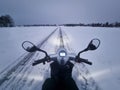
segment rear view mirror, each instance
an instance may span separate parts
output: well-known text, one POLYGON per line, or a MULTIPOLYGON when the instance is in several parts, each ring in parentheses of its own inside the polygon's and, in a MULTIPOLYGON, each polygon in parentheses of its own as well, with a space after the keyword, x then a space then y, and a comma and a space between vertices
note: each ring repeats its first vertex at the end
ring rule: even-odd
POLYGON ((32 43, 33 42, 28 41, 24 41, 22 44, 23 49, 27 51, 28 52, 33 52, 38 51, 42 52, 47 56, 48 56, 47 52, 39 48, 32 43))
POLYGON ((38 50, 38 49, 32 42, 28 41, 24 41, 22 44, 23 49, 29 52, 34 52, 38 50))
POLYGON ((95 50, 99 47, 100 43, 100 40, 98 39, 92 39, 89 44, 87 48, 87 50, 95 50))
POLYGON ((86 48, 78 53, 77 57, 79 57, 81 53, 85 52, 89 50, 95 50, 99 47, 100 43, 100 40, 96 38, 97 39, 92 39, 88 45, 87 48, 86 48))

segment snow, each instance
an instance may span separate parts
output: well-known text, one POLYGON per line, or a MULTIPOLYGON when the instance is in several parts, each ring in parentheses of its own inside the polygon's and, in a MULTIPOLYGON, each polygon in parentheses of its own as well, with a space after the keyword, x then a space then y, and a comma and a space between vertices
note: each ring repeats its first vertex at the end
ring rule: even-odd
POLYGON ((23 27, 17 27, 13 28, 0 28, 0 61, 1 59, 0 64, 0 71, 4 68, 10 64, 10 62, 12 62, 18 58, 18 57, 24 53, 25 53, 25 52, 21 46, 23 41, 30 41, 36 44, 38 43, 51 32, 56 28, 54 27, 29 27, 31 28, 23 27), (45 33, 42 33, 43 32, 45 33))
MULTIPOLYGON (((120 28, 113 28, 93 27, 61 27, 62 31, 69 37, 64 37, 66 43, 67 42, 68 43, 72 52, 77 54, 80 50, 82 50, 87 47, 88 43, 94 38, 97 38, 101 40, 101 44, 99 48, 97 50, 93 51, 89 51, 85 53, 82 54, 81 57, 93 62, 93 64, 92 66, 86 65, 86 68, 89 70, 90 74, 86 76, 84 75, 87 79, 88 78, 92 77, 101 89, 102 90, 119 90, 120 88, 119 84, 120 82, 120 69, 119 71, 120 65, 120 59, 119 55, 120 51, 119 47, 120 45, 120 39, 119 41, 120 35, 120 28)), ((37 45, 54 30, 58 27, 13 27, 11 28, 0 28, 0 72, 6 67, 10 65, 17 60, 18 60, 18 56, 19 57, 25 53, 27 52, 23 50, 21 46, 22 42, 27 40, 32 42, 36 44, 37 45)), ((44 45, 41 47, 48 51, 49 54, 53 54, 56 47, 55 46, 59 45, 56 40, 55 38, 58 37, 58 32, 54 32, 56 33, 46 42, 48 43, 44 45)), ((49 75, 44 73, 44 74, 35 76, 34 73, 38 73, 39 74, 37 71, 33 70, 32 73, 34 75, 29 76, 28 77, 31 82, 35 82, 31 80, 34 76, 34 80, 43 83, 43 82, 45 78, 43 77, 49 77, 43 75, 49 75)), ((81 78, 80 76, 74 76, 75 73, 73 73, 74 79, 76 79, 77 85, 79 85, 79 80, 80 82, 81 78)), ((39 83, 34 83, 33 86, 34 84, 33 88, 36 90, 37 90, 42 87, 37 85, 39 83)), ((39 72, 39 65, 35 67, 33 68, 36 68, 39 72)), ((16 77, 19 78, 20 78, 22 73, 21 73, 16 77)), ((46 67, 49 65, 42 65, 42 67, 46 67)), ((29 88, 25 86, 24 88, 26 87, 26 90, 31 89, 29 88)), ((28 85, 30 85, 30 82, 27 81, 28 85)), ((35 57, 32 58, 36 59, 39 58, 39 56, 37 58, 35 57)), ((29 67, 29 65, 24 67, 29 67)), ((24 76, 25 79, 27 76, 24 76)), ((80 65, 75 65, 78 66, 80 65)), ((82 67, 77 67, 80 68, 82 67)))

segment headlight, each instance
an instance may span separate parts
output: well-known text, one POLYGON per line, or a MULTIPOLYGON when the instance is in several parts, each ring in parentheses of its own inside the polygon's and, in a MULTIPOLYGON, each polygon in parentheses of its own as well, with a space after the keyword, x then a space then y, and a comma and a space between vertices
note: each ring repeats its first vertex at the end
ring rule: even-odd
POLYGON ((65 57, 66 56, 66 52, 62 51, 58 54, 62 57, 65 57))

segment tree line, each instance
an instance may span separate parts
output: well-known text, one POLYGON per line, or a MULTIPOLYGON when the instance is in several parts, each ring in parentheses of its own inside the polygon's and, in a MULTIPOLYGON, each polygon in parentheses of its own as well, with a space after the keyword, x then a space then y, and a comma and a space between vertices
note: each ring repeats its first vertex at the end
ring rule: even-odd
POLYGON ((78 24, 62 24, 65 26, 86 26, 99 27, 120 27, 120 22, 111 23, 107 22, 105 23, 97 23, 85 24, 82 23, 78 24))
POLYGON ((85 23, 74 24, 70 23, 72 24, 40 24, 26 25, 18 25, 21 26, 27 27, 34 26, 72 26, 70 27, 79 26, 85 26, 98 27, 120 27, 120 22, 111 23, 107 22, 103 23, 96 23, 84 24, 85 23))
MULTIPOLYGON (((99 27, 120 27, 120 22, 108 23, 110 22, 107 22, 103 23, 93 23, 87 24, 81 23, 75 24, 77 23, 73 24, 74 23, 68 24, 38 24, 28 25, 30 24, 26 25, 17 25, 20 26, 26 26, 24 27, 28 26, 26 27, 33 26, 86 26, 99 27)), ((15 26, 15 24, 13 18, 9 15, 4 15, 0 16, 0 27, 11 27, 15 26)))
POLYGON ((0 27, 13 27, 14 26, 14 22, 11 16, 9 15, 4 15, 0 16, 0 27))

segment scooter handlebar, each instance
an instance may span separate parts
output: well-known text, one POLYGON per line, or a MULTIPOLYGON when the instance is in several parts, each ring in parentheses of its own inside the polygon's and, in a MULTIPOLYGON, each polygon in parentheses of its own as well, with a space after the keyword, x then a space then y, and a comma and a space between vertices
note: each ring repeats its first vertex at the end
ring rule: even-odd
POLYGON ((41 63, 45 64, 45 62, 48 62, 48 58, 45 57, 45 58, 37 60, 32 63, 32 66, 34 66, 41 63))
MULTIPOLYGON (((57 60, 55 59, 57 58, 53 59, 55 58, 46 57, 45 58, 37 60, 32 63, 32 66, 34 66, 41 63, 45 64, 45 62, 50 62, 52 58, 53 61, 57 60)), ((83 62, 87 64, 92 65, 92 62, 88 61, 88 59, 78 58, 80 57, 72 58, 72 57, 68 59, 73 60, 74 60, 79 63, 83 62)))
POLYGON ((92 62, 88 61, 88 59, 78 58, 76 58, 76 62, 80 63, 83 62, 87 64, 92 65, 92 62))

